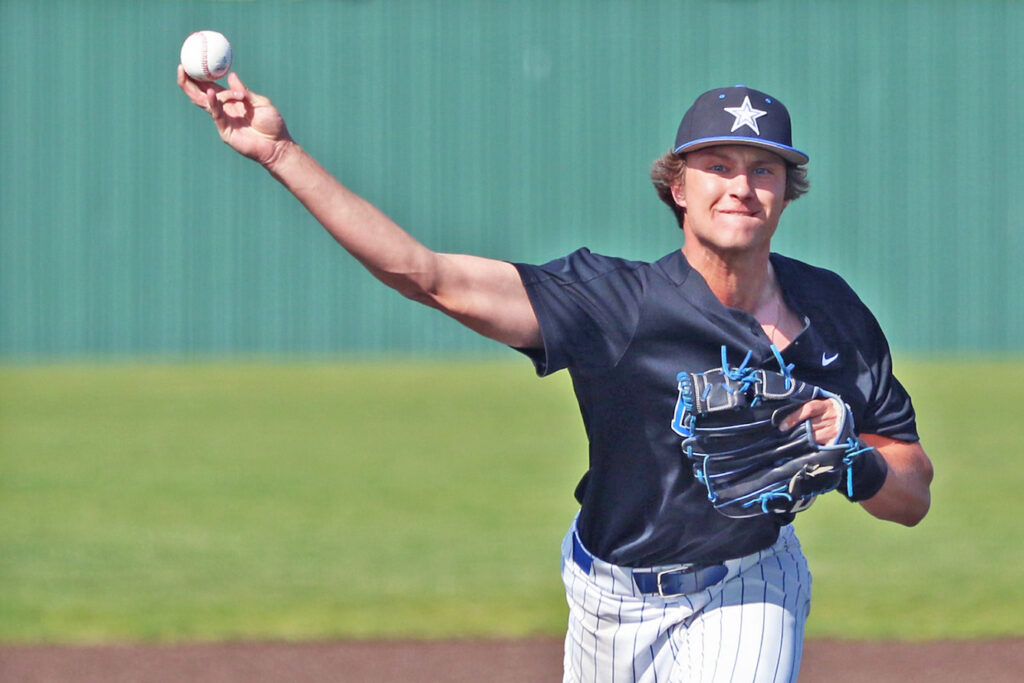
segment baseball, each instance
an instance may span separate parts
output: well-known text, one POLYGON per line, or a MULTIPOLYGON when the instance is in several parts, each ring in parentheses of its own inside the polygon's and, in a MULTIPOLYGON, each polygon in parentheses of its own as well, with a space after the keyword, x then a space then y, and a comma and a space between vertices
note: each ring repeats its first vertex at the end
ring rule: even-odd
POLYGON ((232 62, 232 50, 230 42, 219 32, 209 30, 195 31, 186 38, 182 46, 180 56, 180 62, 189 76, 197 81, 214 81, 224 76, 230 69, 232 62))

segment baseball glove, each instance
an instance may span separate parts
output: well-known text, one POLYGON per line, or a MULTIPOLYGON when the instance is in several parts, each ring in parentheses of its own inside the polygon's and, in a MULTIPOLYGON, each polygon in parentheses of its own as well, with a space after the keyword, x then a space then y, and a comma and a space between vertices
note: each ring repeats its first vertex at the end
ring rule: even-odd
POLYGON ((769 514, 790 522, 795 514, 808 508, 818 496, 841 487, 848 497, 853 498, 853 467, 858 458, 869 449, 855 436, 852 412, 839 396, 792 377, 792 366, 786 366, 776 351, 782 372, 747 368, 751 353, 739 367, 729 367, 723 347, 723 367, 700 373, 681 373, 678 377, 682 413, 676 417, 676 430, 685 437, 682 446, 697 480, 706 487, 709 501, 721 513, 734 519, 769 514), (834 400, 843 416, 838 435, 827 444, 816 443, 809 419, 783 431, 778 426, 783 419, 808 401, 817 399, 834 400))

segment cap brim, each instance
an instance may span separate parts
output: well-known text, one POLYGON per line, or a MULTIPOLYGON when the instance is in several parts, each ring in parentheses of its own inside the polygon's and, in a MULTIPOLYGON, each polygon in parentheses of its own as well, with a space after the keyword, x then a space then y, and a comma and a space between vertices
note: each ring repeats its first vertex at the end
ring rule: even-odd
POLYGON ((696 139, 674 149, 675 154, 686 153, 718 145, 741 145, 757 147, 776 153, 787 161, 799 165, 806 164, 809 160, 808 155, 792 147, 769 141, 759 140, 753 138, 741 136, 732 137, 727 136, 696 139))

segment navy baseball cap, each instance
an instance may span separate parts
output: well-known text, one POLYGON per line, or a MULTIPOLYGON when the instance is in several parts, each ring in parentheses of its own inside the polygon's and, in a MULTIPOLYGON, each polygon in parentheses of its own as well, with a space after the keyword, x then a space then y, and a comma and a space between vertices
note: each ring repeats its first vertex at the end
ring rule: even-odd
POLYGON ((711 90, 699 96, 685 114, 678 129, 674 152, 680 154, 716 145, 730 144, 749 145, 766 149, 795 164, 806 164, 810 157, 792 146, 791 123, 787 109, 779 100, 762 92, 740 85, 732 87, 711 90))

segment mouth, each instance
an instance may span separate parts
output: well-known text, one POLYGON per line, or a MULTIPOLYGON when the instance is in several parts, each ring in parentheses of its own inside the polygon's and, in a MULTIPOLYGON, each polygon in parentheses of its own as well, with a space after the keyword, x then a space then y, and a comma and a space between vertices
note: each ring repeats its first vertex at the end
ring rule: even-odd
POLYGON ((728 210, 719 210, 718 213, 723 215, 755 218, 759 216, 759 212, 743 209, 732 209, 728 210))

